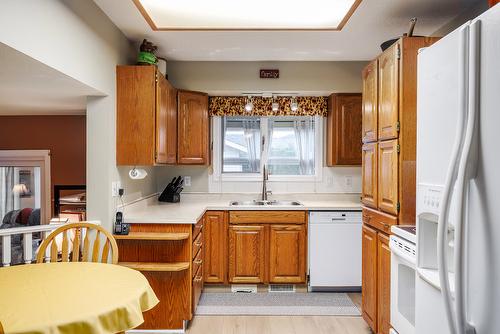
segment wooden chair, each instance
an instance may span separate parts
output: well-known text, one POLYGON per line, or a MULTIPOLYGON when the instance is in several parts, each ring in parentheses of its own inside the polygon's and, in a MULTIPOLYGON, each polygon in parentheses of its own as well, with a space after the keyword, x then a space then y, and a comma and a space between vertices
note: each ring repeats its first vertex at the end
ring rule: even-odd
POLYGON ((62 245, 61 258, 62 262, 97 262, 108 263, 108 256, 111 251, 111 263, 117 264, 118 260, 118 247, 113 235, 100 226, 86 222, 77 222, 64 225, 56 229, 49 235, 43 241, 39 247, 36 259, 37 263, 52 262, 59 262, 59 250, 55 238, 62 233, 62 245), (100 254, 101 233, 105 238, 101 257, 100 254), (91 247, 90 233, 91 231, 95 231, 95 238, 91 247), (74 231, 74 237, 72 241, 68 236, 68 231, 74 231), (83 246, 81 249, 81 241, 83 235, 83 246), (48 251, 50 245, 50 255, 48 251))

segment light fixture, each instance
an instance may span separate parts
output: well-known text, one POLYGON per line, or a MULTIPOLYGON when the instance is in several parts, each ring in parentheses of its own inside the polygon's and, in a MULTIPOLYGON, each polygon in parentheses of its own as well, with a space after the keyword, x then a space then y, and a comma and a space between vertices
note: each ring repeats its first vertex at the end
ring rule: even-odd
POLYGON ((274 96, 273 95, 272 110, 273 112, 277 112, 279 109, 279 103, 277 102, 276 101, 274 96))
POLYGON ((298 104, 295 97, 293 97, 292 96, 290 105, 291 111, 295 113, 298 109, 298 104))
POLYGON ((250 95, 247 99, 247 102, 245 106, 245 110, 248 112, 251 112, 253 109, 253 105, 252 98, 250 95))
POLYGON ((147 174, 146 170, 142 169, 138 169, 135 167, 129 171, 129 177, 134 180, 143 179, 147 176, 147 174))
POLYGON ((12 190, 13 193, 17 195, 24 196, 30 193, 27 187, 24 183, 19 183, 21 184, 15 184, 12 190))
POLYGON ((246 6, 243 2, 231 0, 215 0, 211 1, 197 0, 133 0, 140 13, 153 30, 257 30, 261 29, 280 30, 301 29, 308 30, 341 30, 361 2, 361 0, 323 0, 295 1, 292 6, 286 5, 281 1, 253 0, 251 6, 246 6))

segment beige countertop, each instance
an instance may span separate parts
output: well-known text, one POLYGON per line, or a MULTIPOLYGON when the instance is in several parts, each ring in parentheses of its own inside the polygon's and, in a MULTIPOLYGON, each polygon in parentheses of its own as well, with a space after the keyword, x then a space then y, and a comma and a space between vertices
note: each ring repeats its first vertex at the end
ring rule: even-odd
POLYGON ((166 203, 157 201, 157 196, 150 197, 124 207, 124 220, 128 223, 151 223, 174 224, 194 224, 203 216, 206 211, 215 210, 298 210, 302 211, 353 210, 361 210, 360 194, 292 194, 274 195, 270 196, 269 200, 295 200, 300 202, 302 206, 230 206, 231 201, 240 201, 258 199, 258 194, 205 194, 193 193, 191 194, 182 194, 180 203, 166 203))

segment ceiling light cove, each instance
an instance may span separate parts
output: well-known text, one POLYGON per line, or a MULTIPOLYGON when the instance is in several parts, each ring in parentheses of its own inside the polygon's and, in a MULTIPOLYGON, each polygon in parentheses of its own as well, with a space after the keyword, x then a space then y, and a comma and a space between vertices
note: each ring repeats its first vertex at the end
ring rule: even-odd
POLYGON ((230 0, 142 0, 132 0, 152 29, 158 31, 187 30, 341 30, 362 0, 291 0, 287 1, 279 0, 254 0, 250 2, 230 0))

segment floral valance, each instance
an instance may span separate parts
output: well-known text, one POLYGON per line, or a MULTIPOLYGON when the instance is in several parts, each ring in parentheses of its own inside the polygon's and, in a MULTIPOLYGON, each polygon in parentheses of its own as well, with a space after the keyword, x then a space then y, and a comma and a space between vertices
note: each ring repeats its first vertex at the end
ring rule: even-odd
POLYGON ((252 97, 253 110, 249 112, 245 110, 245 106, 249 99, 243 96, 214 96, 209 98, 209 112, 210 116, 312 116, 317 115, 326 117, 327 113, 327 97, 318 96, 300 96, 295 98, 298 108, 295 112, 291 110, 292 97, 284 96, 274 97, 252 97), (273 101, 278 103, 279 107, 277 111, 272 111, 272 105, 273 101))

